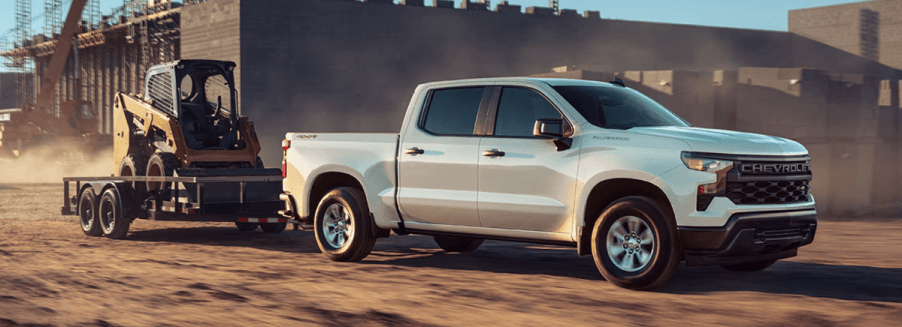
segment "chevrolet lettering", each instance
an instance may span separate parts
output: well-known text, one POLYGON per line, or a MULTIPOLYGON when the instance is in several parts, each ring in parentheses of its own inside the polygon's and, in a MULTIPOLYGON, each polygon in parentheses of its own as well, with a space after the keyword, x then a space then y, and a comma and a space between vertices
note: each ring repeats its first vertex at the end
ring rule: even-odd
POLYGON ((796 164, 745 164, 741 165, 741 173, 764 174, 780 174, 803 173, 809 172, 809 163, 798 163, 796 164))

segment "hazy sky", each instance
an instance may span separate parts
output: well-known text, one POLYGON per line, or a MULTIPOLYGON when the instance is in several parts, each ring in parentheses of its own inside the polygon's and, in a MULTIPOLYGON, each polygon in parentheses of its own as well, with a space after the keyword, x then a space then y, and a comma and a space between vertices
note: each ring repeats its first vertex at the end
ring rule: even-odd
MULTIPOLYGON (((580 13, 584 10, 599 10, 602 18, 671 23, 787 31, 787 10, 854 2, 859 2, 855 0, 560 0, 561 8, 577 9, 580 13)), ((15 9, 15 0, 0 0, 0 37, 14 27, 15 9)), ((548 6, 548 0, 510 0, 511 4, 521 5, 523 8, 531 6, 548 6)), ((121 5, 123 0, 100 0, 101 11, 106 14, 113 8, 121 5)), ((33 5, 32 16, 37 16, 43 12, 45 0, 31 0, 33 5)), ((31 30, 39 32, 43 27, 43 21, 35 21, 31 30)), ((500 0, 491 0, 492 6, 498 4, 500 0)), ((64 12, 68 10, 68 4, 72 0, 67 0, 64 12)), ((432 0, 425 0, 426 4, 431 6, 432 0)), ((461 0, 455 0, 455 5, 459 6, 461 0)))

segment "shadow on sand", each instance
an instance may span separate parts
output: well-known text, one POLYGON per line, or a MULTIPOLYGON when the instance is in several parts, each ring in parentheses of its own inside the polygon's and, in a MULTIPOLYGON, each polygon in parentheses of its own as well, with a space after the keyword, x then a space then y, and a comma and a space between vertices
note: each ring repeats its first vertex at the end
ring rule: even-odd
MULTIPOLYGON (((902 303, 902 269, 781 261, 767 270, 749 273, 730 272, 719 267, 680 267, 673 279, 655 291, 673 294, 705 294, 714 292, 743 291, 808 296, 846 300, 902 303)), ((429 236, 394 236, 379 240, 372 254, 359 264, 401 266, 519 274, 545 275, 605 282, 597 270, 591 256, 578 257, 573 248, 494 241, 488 241, 477 251, 470 253, 447 253, 440 251, 429 236)), ((173 228, 137 231, 129 234, 127 241, 160 242, 245 247, 290 253, 319 253, 313 232, 287 230, 280 234, 266 234, 259 231, 241 232, 232 227, 197 227, 193 228, 173 228)))
POLYGON ((319 253, 313 233, 292 231, 290 225, 287 230, 278 234, 269 234, 261 232, 259 228, 255 231, 243 232, 234 227, 200 227, 178 228, 166 228, 147 230, 133 231, 126 237, 125 241, 150 242, 165 242, 189 244, 223 246, 244 247, 291 253, 319 253))

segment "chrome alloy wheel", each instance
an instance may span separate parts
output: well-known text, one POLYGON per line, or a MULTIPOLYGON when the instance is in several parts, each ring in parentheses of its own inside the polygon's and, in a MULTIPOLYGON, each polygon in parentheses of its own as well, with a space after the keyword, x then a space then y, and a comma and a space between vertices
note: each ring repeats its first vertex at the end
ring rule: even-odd
POLYGON ((334 203, 327 208, 323 218, 323 234, 328 244, 337 249, 343 248, 349 244, 351 238, 354 234, 354 227, 353 219, 350 214, 348 209, 340 203, 334 203))
POLYGON ((634 216, 625 216, 616 220, 611 226, 607 234, 606 245, 608 255, 612 263, 618 268, 627 272, 634 272, 645 268, 651 261, 654 254, 655 244, 655 238, 653 232, 646 222, 639 218, 634 216))

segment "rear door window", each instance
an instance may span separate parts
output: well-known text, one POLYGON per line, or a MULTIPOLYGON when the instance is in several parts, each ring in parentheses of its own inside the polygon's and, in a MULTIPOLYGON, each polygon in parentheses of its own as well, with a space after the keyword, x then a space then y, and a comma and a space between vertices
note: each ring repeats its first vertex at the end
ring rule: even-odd
POLYGON ((441 135, 474 135, 475 125, 485 88, 483 87, 471 87, 467 88, 441 89, 433 91, 426 113, 423 128, 430 133, 441 135))

